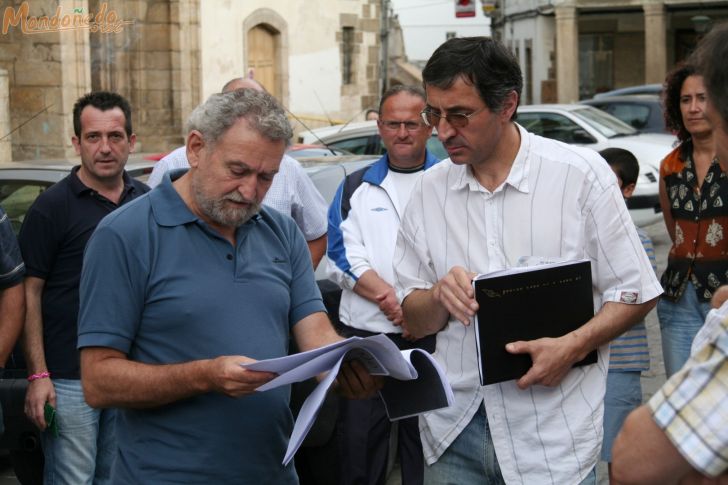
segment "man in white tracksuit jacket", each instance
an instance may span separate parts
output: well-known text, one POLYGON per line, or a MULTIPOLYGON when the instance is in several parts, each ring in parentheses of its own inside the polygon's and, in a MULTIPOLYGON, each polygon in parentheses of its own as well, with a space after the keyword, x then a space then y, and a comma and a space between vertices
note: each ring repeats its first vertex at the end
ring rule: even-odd
MULTIPOLYGON (((329 210, 328 255, 328 276, 342 288, 339 316, 345 336, 368 336, 385 332, 400 349, 418 347, 433 351, 434 336, 413 342, 403 323, 401 306, 393 287, 393 257, 400 221, 411 192, 421 173, 439 161, 425 149, 432 130, 425 126, 420 114, 425 105, 425 94, 420 88, 400 85, 386 91, 380 103, 379 133, 388 152, 379 161, 346 177, 339 188, 329 210)), ((387 465, 390 424, 379 396, 366 400, 341 402, 341 421, 343 428, 341 448, 342 458, 342 484, 383 484, 387 465)), ((399 421, 398 451, 402 468, 402 485, 421 485, 424 465, 418 426, 418 418, 414 417, 399 421)))

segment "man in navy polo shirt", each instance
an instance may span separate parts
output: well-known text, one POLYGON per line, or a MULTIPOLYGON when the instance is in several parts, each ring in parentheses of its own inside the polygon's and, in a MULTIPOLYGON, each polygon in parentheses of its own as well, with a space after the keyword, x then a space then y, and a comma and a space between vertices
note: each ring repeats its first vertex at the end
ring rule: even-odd
POLYGON ((74 133, 73 144, 81 159, 81 165, 73 169, 71 174, 42 193, 33 204, 26 215, 19 237, 20 246, 27 270, 25 283, 27 310, 23 339, 30 382, 26 395, 25 414, 42 430, 41 439, 45 457, 44 483, 98 484, 108 482, 114 451, 114 412, 91 409, 85 402, 82 394, 77 345, 78 292, 83 254, 86 244, 99 221, 111 211, 150 190, 145 185, 133 179, 123 170, 135 142, 131 121, 131 107, 121 95, 109 92, 94 92, 81 97, 73 107, 74 133), (57 436, 47 429, 44 407, 47 403, 54 408, 59 431, 57 436))
MULTIPOLYGON (((187 141, 189 172, 173 172, 153 192, 103 220, 88 245, 81 282, 81 307, 79 319, 79 343, 85 397, 93 407, 119 407, 118 454, 112 475, 114 483, 197 484, 224 483, 298 483, 293 465, 281 465, 293 421, 288 405, 289 386, 255 394, 254 389, 273 378, 274 374, 244 370, 241 363, 287 355, 290 332, 303 351, 339 340, 326 316, 303 235, 290 217, 260 205, 276 173, 292 130, 282 108, 270 95, 252 90, 241 90, 213 96, 191 113, 187 141)), ((374 380, 357 364, 347 366, 338 379, 346 395, 365 397, 374 387, 374 380)))

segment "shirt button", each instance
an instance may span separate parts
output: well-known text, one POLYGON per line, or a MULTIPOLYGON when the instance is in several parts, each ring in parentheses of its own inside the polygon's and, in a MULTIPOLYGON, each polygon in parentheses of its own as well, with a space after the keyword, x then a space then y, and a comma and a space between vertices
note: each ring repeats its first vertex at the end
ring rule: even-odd
POLYGON ((227 254, 226 257, 228 260, 232 260, 233 259, 233 255, 231 254, 227 254))

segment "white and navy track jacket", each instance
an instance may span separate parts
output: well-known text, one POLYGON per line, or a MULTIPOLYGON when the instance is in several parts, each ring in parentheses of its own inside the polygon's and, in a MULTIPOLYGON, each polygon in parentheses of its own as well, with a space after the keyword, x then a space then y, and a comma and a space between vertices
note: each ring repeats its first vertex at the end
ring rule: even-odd
MULTIPOLYGON (((343 289, 338 316, 341 322, 348 326, 372 332, 401 333, 401 327, 394 326, 380 310, 378 305, 356 294, 353 289, 360 276, 369 269, 374 270, 386 283, 393 284, 394 279, 392 263, 401 217, 405 208, 400 205, 395 185, 389 177, 388 157, 386 153, 380 160, 347 176, 339 187, 329 209, 327 276, 343 289)), ((426 152, 425 170, 439 162, 437 158, 426 152)))

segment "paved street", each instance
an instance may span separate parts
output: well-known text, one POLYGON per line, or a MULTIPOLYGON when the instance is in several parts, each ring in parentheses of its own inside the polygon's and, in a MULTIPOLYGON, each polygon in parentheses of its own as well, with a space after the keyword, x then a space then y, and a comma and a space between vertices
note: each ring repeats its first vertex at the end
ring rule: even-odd
MULTIPOLYGON (((664 367, 662 361, 660 336, 656 313, 654 309, 648 316, 646 320, 651 358, 651 370, 642 374, 642 383, 644 400, 648 400, 665 381, 664 367)), ((658 275, 665 269, 667 253, 669 248, 669 238, 662 222, 646 227, 648 234, 652 237, 657 257, 658 275)), ((0 485, 18 485, 19 481, 15 478, 4 457, 0 457, 0 485)), ((598 485, 607 485, 606 467, 601 463, 598 469, 598 485)), ((395 466, 386 485, 400 485, 399 469, 395 466)))
MULTIPOLYGON (((651 367, 650 371, 643 373, 641 381, 643 390, 643 400, 649 399, 655 392, 665 381, 665 374, 661 350, 661 342, 656 310, 654 310, 647 316, 646 322, 651 359, 651 367)), ((653 241, 657 258, 658 276, 662 274, 666 266, 667 256, 670 246, 670 240, 663 223, 659 223, 649 226, 646 229, 653 241)))

